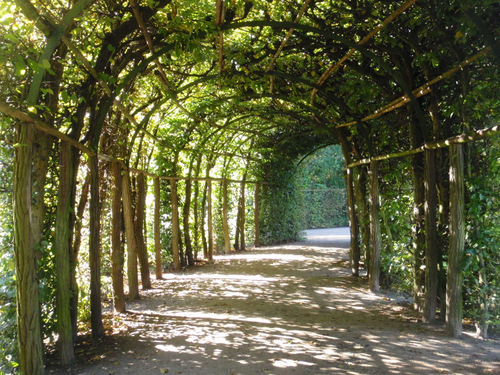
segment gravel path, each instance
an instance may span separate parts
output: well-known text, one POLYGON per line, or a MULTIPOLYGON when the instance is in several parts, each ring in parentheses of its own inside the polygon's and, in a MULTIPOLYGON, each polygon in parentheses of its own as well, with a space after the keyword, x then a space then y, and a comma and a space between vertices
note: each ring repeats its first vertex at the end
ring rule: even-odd
POLYGON ((112 334, 99 343, 82 340, 77 349, 78 361, 72 368, 50 368, 48 373, 61 374, 103 375, 116 374, 180 374, 199 375, 274 374, 278 375, 301 374, 472 374, 498 373, 500 366, 500 347, 498 342, 477 340, 467 336, 461 341, 445 337, 442 325, 425 325, 420 323, 404 298, 385 294, 371 294, 364 281, 351 277, 347 268, 349 232, 344 229, 307 231, 307 241, 281 246, 259 248, 254 250, 215 257, 215 262, 174 274, 166 273, 163 280, 154 281, 154 290, 141 291, 142 299, 128 303, 128 313, 114 316, 112 334))

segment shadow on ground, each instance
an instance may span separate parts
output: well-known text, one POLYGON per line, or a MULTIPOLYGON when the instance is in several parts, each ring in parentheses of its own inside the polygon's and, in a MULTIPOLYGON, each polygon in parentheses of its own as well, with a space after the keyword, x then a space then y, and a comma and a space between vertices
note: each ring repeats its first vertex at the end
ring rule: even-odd
POLYGON ((364 282, 350 276, 348 269, 342 266, 348 260, 346 248, 326 247, 328 240, 320 239, 283 246, 261 248, 246 252, 216 257, 215 263, 176 274, 164 274, 164 280, 155 281, 153 290, 142 292, 142 299, 128 304, 128 313, 116 317, 116 327, 120 332, 107 338, 95 349, 89 345, 80 347, 79 362, 69 369, 52 369, 51 373, 64 374, 205 374, 427 374, 431 373, 468 374, 494 373, 500 366, 500 349, 498 343, 477 340, 467 337, 462 340, 449 339, 444 335, 442 326, 420 324, 403 297, 370 294, 364 282))

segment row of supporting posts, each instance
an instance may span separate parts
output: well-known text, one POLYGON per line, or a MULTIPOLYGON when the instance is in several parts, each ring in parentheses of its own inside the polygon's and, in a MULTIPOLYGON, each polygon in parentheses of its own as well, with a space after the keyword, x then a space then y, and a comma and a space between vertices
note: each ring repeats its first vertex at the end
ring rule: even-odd
MULTIPOLYGON (((462 330, 462 279, 461 264, 464 253, 465 232, 464 215, 464 171, 463 152, 461 144, 451 144, 449 148, 450 158, 449 175, 450 215, 449 219, 450 231, 446 287, 446 306, 441 310, 446 311, 446 325, 448 333, 454 337, 460 337, 462 330)), ((435 162, 435 150, 425 150, 425 224, 425 295, 423 313, 423 322, 432 322, 435 318, 437 301, 438 281, 437 217, 437 202, 435 162)), ((370 288, 373 292, 378 292, 380 288, 380 259, 382 248, 379 213, 380 207, 378 165, 378 161, 371 161, 369 165, 369 225, 370 241, 366 256, 368 265, 367 269, 370 288)), ((350 262, 353 275, 359 276, 360 247, 359 242, 359 220, 356 214, 355 184, 353 175, 354 171, 352 167, 347 169, 346 181, 351 233, 351 239, 350 262)))

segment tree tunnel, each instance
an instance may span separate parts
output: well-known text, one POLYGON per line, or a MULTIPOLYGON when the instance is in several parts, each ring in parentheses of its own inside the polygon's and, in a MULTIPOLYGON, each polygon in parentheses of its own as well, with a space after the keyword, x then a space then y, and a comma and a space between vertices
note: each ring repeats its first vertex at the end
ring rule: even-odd
MULTIPOLYGON (((345 177, 351 234, 351 266, 353 275, 359 275, 360 260, 368 270, 371 290, 380 290, 380 271, 388 253, 399 251, 409 260, 414 304, 426 323, 445 318, 450 335, 461 336, 463 277, 470 277, 488 286, 477 306, 498 297, 498 286, 480 269, 490 269, 499 259, 490 245, 499 234, 480 219, 495 212, 498 202, 489 194, 498 187, 498 61, 498 5, 488 1, 453 1, 413 0, 392 2, 315 0, 296 1, 248 0, 92 0, 56 1, 4 0, 0 11, 1 87, 0 117, 5 159, 13 158, 5 176, 13 176, 10 183, 15 251, 20 369, 27 374, 43 374, 42 336, 57 333, 61 362, 73 362, 79 303, 76 266, 81 260, 81 244, 88 246, 92 335, 102 337, 101 294, 104 248, 109 251, 116 310, 124 311, 124 273, 129 299, 139 295, 139 269, 143 288, 147 288, 149 276, 148 242, 159 279, 164 262, 172 262, 175 271, 202 258, 211 259, 215 247, 244 249, 249 230, 256 245, 295 239, 300 229, 294 213, 295 202, 294 169, 299 160, 316 149, 340 144, 346 165, 345 177), (52 312, 38 292, 48 273, 56 275, 49 294, 56 305, 52 312), (148 201, 155 216, 149 228, 144 215, 148 201), (492 198, 480 205, 478 192, 492 198), (478 267, 464 270, 464 258, 478 267), (405 246, 394 246, 403 232, 405 246), (480 242, 479 233, 492 233, 480 242), (380 206, 381 196, 391 212, 380 206), (465 254, 466 245, 476 252, 465 254)), ((477 322, 484 326, 494 312, 486 307, 477 322)))

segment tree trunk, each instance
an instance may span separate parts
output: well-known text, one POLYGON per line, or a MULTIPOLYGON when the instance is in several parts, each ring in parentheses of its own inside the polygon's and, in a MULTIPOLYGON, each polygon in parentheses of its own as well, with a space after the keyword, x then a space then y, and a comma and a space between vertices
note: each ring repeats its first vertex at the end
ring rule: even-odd
POLYGON ((179 228, 178 207, 177 182, 174 178, 170 180, 171 188, 171 195, 172 217, 172 249, 173 257, 174 271, 181 271, 181 265, 179 253, 179 228))
POLYGON ((122 197, 122 178, 120 165, 116 162, 111 164, 111 171, 113 179, 112 190, 112 200, 111 204, 112 214, 111 235, 112 255, 112 279, 114 295, 114 308, 116 312, 121 313, 125 312, 126 310, 124 291, 123 268, 123 252, 121 239, 122 219, 121 203, 122 197))
POLYGON ((371 245, 370 281, 370 290, 377 293, 380 289, 380 266, 381 244, 379 212, 380 208, 379 197, 378 174, 378 165, 376 161, 372 161, 370 164, 369 177, 370 175, 370 223, 371 245))
MULTIPOLYGON (((44 198, 47 172, 48 172, 50 149, 53 142, 52 138, 43 132, 34 130, 33 152, 32 159, 33 159, 32 176, 32 228, 33 242, 35 246, 39 245, 42 239, 42 235, 45 216, 45 203, 44 198)), ((39 260, 41 257, 40 250, 37 250, 39 260)))
POLYGON ((226 178, 222 183, 222 187, 223 203, 222 201, 223 215, 222 221, 223 227, 224 237, 225 253, 228 254, 231 252, 231 244, 229 227, 228 216, 228 182, 226 178))
POLYGON ((213 225, 212 202, 212 185, 211 181, 207 181, 207 216, 208 238, 208 260, 211 261, 213 260, 214 241, 213 238, 213 225))
POLYGON ((123 210, 127 243, 127 273, 129 292, 129 299, 132 300, 139 298, 137 263, 136 237, 134 231, 134 215, 132 205, 132 198, 129 171, 126 170, 122 180, 122 190, 123 210))
POLYGON ((44 374, 39 301, 39 286, 36 268, 36 253, 34 249, 31 227, 31 164, 32 130, 31 126, 27 124, 17 124, 16 129, 16 142, 14 164, 14 184, 13 199, 15 255, 16 269, 17 315, 20 373, 37 375, 44 374))
POLYGON ((73 336, 73 329, 70 298, 71 299, 70 279, 71 279, 71 230, 72 226, 70 216, 73 208, 71 203, 72 177, 73 172, 72 153, 72 146, 66 142, 60 142, 60 177, 58 195, 58 202, 56 214, 54 242, 55 263, 57 276, 56 293, 56 309, 58 333, 58 345, 60 353, 60 360, 62 364, 68 364, 74 361, 73 336))
POLYGON ((162 264, 161 247, 160 224, 160 212, 161 202, 160 179, 156 176, 153 181, 154 181, 154 194, 155 198, 154 215, 154 230, 155 252, 155 271, 156 279, 158 280, 162 279, 162 264))
POLYGON ((365 167, 362 166, 356 169, 358 172, 356 178, 354 178, 354 197, 357 201, 356 204, 358 207, 358 224, 360 229, 362 242, 365 252, 365 267, 368 277, 370 272, 371 257, 370 250, 370 221, 369 208, 367 202, 367 193, 366 189, 367 183, 367 175, 365 167))
POLYGON ((446 303, 446 326, 448 334, 453 337, 460 337, 462 333, 462 273, 461 264, 463 259, 465 238, 464 215, 464 170, 463 149, 461 144, 454 144, 450 146, 450 168, 449 172, 450 190, 450 245, 448 259, 448 265, 446 303))
POLYGON ((241 182, 240 201, 240 210, 241 214, 239 216, 239 223, 238 223, 240 228, 239 233, 240 231, 240 248, 241 252, 246 250, 245 234, 245 221, 246 207, 245 186, 245 178, 244 176, 242 184, 241 182))
POLYGON ((92 337, 96 338, 100 338, 104 336, 104 329, 102 319, 101 292, 101 260, 100 237, 100 216, 101 212, 99 192, 99 179, 98 160, 96 156, 91 156, 89 160, 91 177, 90 180, 90 228, 89 251, 90 281, 90 295, 91 321, 92 337))
POLYGON ((195 180, 194 199, 194 210, 193 214, 194 218, 194 257, 196 261, 198 259, 199 245, 199 201, 198 203, 199 197, 199 182, 195 180))
POLYGON ((417 311, 423 311, 424 296, 425 274, 423 270, 425 248, 424 209, 425 201, 424 178, 424 161, 421 154, 415 154, 412 158, 411 166, 412 168, 413 190, 413 236, 414 266, 414 306, 417 311))
POLYGON ((425 150, 425 195, 426 199, 425 208, 425 237, 426 243, 425 266, 425 296, 423 314, 423 322, 431 322, 435 321, 436 316, 438 289, 438 264, 437 229, 437 201, 436 178, 436 159, 434 150, 425 150))
POLYGON ((347 168, 346 179, 347 198, 349 218, 350 234, 350 261, 351 271, 353 276, 358 277, 359 275, 360 252, 359 239, 359 228, 358 221, 355 208, 355 204, 353 176, 354 172, 352 168, 347 168))
POLYGON ((260 184, 255 184, 254 206, 254 246, 259 248, 260 244, 260 229, 259 225, 260 207, 260 184))
POLYGON ((151 284, 149 266, 149 262, 145 240, 144 231, 146 196, 146 179, 143 173, 139 173, 137 177, 137 194, 136 211, 135 215, 136 219, 134 222, 135 228, 137 252, 140 265, 142 288, 144 290, 152 288, 151 284))
MULTIPOLYGON (((78 331, 78 300, 79 288, 76 277, 76 265, 78 261, 78 255, 81 247, 82 223, 83 218, 88 199, 90 184, 90 173, 88 173, 83 185, 75 219, 74 232, 74 237, 71 260, 70 279, 70 283, 71 295, 70 299, 72 324, 73 330, 73 340, 76 340, 78 331)), ((73 163, 73 172, 75 168, 73 163)), ((73 154, 75 151, 73 148, 73 154)))
POLYGON ((189 220, 190 216, 191 198, 192 184, 191 180, 186 180, 185 191, 186 197, 183 210, 184 240, 185 238, 185 249, 188 265, 192 267, 195 265, 192 246, 191 241, 189 220))
POLYGON ((208 184, 209 183, 205 182, 203 193, 201 209, 202 211, 200 225, 200 229, 202 237, 202 243, 203 249, 204 259, 208 259, 208 246, 206 234, 205 229, 205 220, 206 210, 207 198, 208 184))

